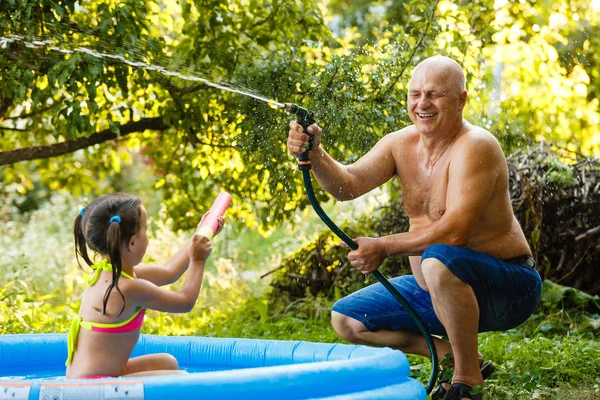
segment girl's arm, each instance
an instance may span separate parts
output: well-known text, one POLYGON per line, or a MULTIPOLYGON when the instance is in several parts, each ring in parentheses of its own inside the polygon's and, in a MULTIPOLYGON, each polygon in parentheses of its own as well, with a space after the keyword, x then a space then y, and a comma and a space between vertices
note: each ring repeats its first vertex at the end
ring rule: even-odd
POLYGON ((205 266, 205 261, 208 257, 212 249, 210 241, 207 237, 195 234, 188 242, 189 244, 188 258, 190 260, 188 273, 180 292, 175 292, 162 289, 149 280, 141 279, 136 279, 128 283, 126 297, 130 299, 137 305, 146 308, 166 312, 180 313, 189 312, 195 305, 202 283, 205 266))
MULTIPOLYGON (((167 261, 163 267, 154 265, 140 264, 134 268, 134 273, 137 278, 146 280, 151 282, 158 286, 162 286, 170 284, 178 280, 188 268, 190 260, 188 250, 192 241, 190 239, 167 261)), ((225 222, 221 216, 219 219, 219 225, 215 235, 219 233, 222 229, 225 222)), ((199 229, 207 214, 205 214, 198 226, 199 229)))

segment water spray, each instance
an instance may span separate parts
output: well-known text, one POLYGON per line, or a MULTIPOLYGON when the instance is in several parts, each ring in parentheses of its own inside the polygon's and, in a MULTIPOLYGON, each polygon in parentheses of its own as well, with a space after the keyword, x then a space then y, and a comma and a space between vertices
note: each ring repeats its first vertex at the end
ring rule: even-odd
POLYGON ((210 87, 235 93, 250 97, 273 105, 279 107, 283 107, 283 104, 259 95, 247 92, 227 84, 213 82, 200 76, 172 71, 159 65, 150 64, 145 62, 132 60, 127 58, 122 55, 118 55, 102 52, 85 47, 77 47, 73 49, 68 49, 56 46, 53 39, 27 41, 23 36, 13 35, 7 36, 0 36, 0 49, 4 48, 11 43, 22 43, 29 48, 47 48, 52 51, 70 55, 76 53, 85 54, 100 59, 110 59, 119 61, 134 68, 141 68, 148 71, 153 71, 169 77, 175 77, 186 81, 202 83, 210 87))
MULTIPOLYGON (((309 144, 302 153, 297 156, 298 160, 298 168, 302 172, 305 188, 311 204, 315 211, 325 224, 342 240, 353 250, 358 249, 358 244, 336 225, 327 215, 323 210, 317 200, 313 190, 310 172, 312 168, 309 153, 312 147, 314 138, 314 134, 309 133, 307 128, 316 122, 314 118, 314 112, 310 110, 303 108, 293 103, 284 103, 283 107, 285 111, 295 115, 297 123, 303 127, 305 133, 309 135, 309 144)), ((420 317, 412 307, 400 293, 379 270, 371 272, 377 279, 402 306, 408 313, 414 321, 418 328, 425 338, 430 354, 430 358, 432 366, 432 370, 426 390, 427 394, 431 393, 436 382, 438 371, 438 360, 437 353, 432 336, 420 317)))

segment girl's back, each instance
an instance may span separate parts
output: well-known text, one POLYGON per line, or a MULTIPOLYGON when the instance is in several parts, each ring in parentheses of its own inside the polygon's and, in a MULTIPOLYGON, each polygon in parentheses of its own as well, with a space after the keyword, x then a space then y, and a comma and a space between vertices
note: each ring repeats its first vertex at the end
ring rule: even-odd
MULTIPOLYGON (((96 375, 119 376, 124 374, 125 367, 132 351, 140 336, 140 330, 136 329, 128 332, 112 332, 104 330, 102 332, 80 328, 77 340, 77 351, 74 355, 71 364, 67 367, 66 378, 96 375)), ((123 300, 118 293, 111 293, 106 308, 106 314, 102 316, 103 301, 105 293, 112 280, 111 272, 101 271, 99 280, 92 286, 88 286, 83 295, 79 315, 83 321, 105 324, 116 324, 124 322, 131 318, 139 308, 127 299, 127 290, 130 282, 122 277, 119 281, 119 287, 126 299, 124 312, 119 315, 123 306, 123 300)))

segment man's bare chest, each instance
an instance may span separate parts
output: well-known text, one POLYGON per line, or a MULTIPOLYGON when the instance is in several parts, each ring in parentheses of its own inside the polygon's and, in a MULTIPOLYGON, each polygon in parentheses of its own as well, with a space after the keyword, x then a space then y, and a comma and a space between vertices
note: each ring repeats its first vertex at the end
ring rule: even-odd
POLYGON ((426 217, 432 221, 439 219, 445 213, 446 209, 448 186, 447 176, 432 175, 432 177, 417 179, 406 179, 403 183, 401 179, 402 189, 402 203, 403 209, 410 218, 419 218, 426 217))

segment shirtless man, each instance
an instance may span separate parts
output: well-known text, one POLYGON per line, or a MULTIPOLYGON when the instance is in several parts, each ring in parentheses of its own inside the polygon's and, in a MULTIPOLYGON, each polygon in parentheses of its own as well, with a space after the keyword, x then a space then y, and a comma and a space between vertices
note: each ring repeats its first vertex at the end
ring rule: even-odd
MULTIPOLYGON (((369 192, 397 175, 403 189, 403 208, 410 220, 410 231, 383 237, 360 237, 355 239, 359 247, 347 255, 353 266, 366 275, 377 269, 387 257, 408 256, 413 274, 392 279, 392 283, 412 305, 434 335, 448 335, 449 342, 435 337, 436 350, 441 361, 448 353, 450 362, 441 367, 454 366, 454 377, 436 389, 433 399, 482 399, 482 394, 471 394, 472 388, 483 383, 482 360, 477 347, 477 332, 506 330, 523 323, 537 307, 541 293, 541 281, 524 235, 513 213, 508 186, 508 168, 502 149, 493 135, 463 119, 462 113, 467 97, 464 72, 457 62, 447 57, 436 56, 426 59, 414 69, 408 92, 408 111, 413 125, 385 136, 367 154, 351 165, 342 165, 329 156, 320 144, 321 127, 312 124, 307 130, 315 136, 310 156, 315 177, 322 187, 339 200, 351 200, 369 192)), ((338 335, 350 342, 397 348, 407 353, 429 356, 425 340, 409 316, 381 284, 375 284, 345 297, 333 305, 332 324, 338 335)), ((288 139, 288 150, 297 155, 308 145, 308 136, 298 124, 291 121, 288 139)))

